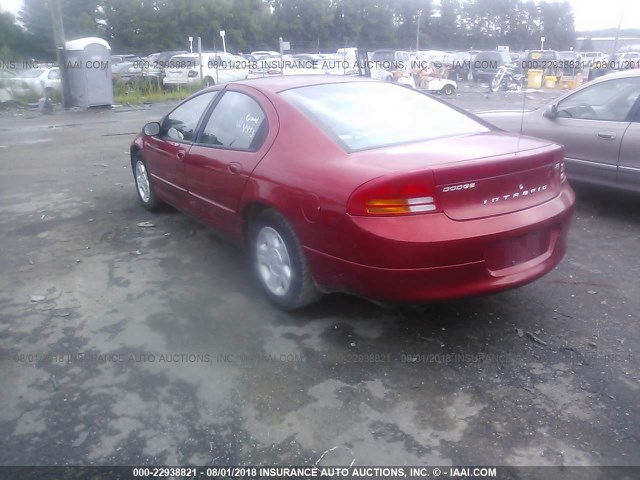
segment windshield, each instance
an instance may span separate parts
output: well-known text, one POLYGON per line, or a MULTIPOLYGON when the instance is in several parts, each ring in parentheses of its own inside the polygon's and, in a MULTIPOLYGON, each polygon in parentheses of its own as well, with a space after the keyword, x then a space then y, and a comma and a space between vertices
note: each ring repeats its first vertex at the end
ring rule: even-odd
POLYGON ((487 127, 446 105, 418 92, 392 84, 372 82, 354 82, 350 83, 327 84, 305 87, 284 91, 281 95, 299 109, 317 125, 349 151, 354 151, 445 137, 474 134, 488 131, 487 127))

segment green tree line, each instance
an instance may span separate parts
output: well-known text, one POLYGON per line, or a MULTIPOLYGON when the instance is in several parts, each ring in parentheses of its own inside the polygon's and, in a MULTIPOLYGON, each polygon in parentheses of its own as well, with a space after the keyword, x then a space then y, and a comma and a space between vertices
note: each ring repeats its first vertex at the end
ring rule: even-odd
MULTIPOLYGON (((509 45, 512 50, 539 48, 541 35, 545 37, 545 48, 566 49, 574 46, 575 36, 573 12, 569 2, 535 2, 531 0, 107 0, 61 0, 66 39, 90 36, 100 36, 110 42, 113 52, 145 54, 169 49, 188 49, 188 37, 201 37, 204 49, 222 48, 219 30, 225 30, 227 51, 245 52, 257 49, 277 49, 279 36, 290 42, 294 52, 332 51, 338 48, 355 46, 366 49, 387 48, 415 49, 417 41, 421 49, 493 49, 500 45, 509 45)), ((49 0, 24 0, 18 18, 22 27, 10 21, 8 14, 2 14, 0 48, 22 54, 26 45, 32 56, 53 57, 54 51, 49 0)))

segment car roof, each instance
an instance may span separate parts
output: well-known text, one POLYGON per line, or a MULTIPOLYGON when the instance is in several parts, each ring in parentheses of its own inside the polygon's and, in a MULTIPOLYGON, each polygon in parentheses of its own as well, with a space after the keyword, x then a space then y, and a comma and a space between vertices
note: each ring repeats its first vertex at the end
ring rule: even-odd
POLYGON ((378 81, 365 77, 340 76, 321 74, 316 75, 293 75, 266 77, 231 82, 229 85, 244 85, 252 87, 262 91, 273 93, 278 93, 290 89, 308 86, 343 83, 368 82, 376 82, 378 81))

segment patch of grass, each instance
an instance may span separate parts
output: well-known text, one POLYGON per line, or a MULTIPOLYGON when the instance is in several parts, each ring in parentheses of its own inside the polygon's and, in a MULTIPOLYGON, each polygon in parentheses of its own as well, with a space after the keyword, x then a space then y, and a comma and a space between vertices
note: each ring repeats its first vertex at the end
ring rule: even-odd
POLYGON ((157 81, 144 78, 135 78, 127 80, 116 80, 114 84, 114 102, 117 104, 142 104, 152 102, 180 100, 205 87, 202 82, 197 82, 191 85, 168 90, 164 90, 157 81))

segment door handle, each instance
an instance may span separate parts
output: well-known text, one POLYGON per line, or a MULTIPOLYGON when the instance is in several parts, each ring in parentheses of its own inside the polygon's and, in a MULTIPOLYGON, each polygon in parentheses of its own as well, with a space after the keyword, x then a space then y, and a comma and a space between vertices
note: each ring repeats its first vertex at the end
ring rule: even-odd
POLYGON ((239 174, 241 170, 241 166, 239 163, 233 162, 229 164, 228 167, 229 172, 235 175, 235 174, 239 174))
POLYGON ((186 154, 186 151, 182 150, 179 150, 176 155, 179 160, 183 160, 186 154))
POLYGON ((598 137, 605 140, 611 140, 615 139, 617 135, 616 134, 615 132, 605 131, 601 131, 603 132, 598 132, 598 137))

